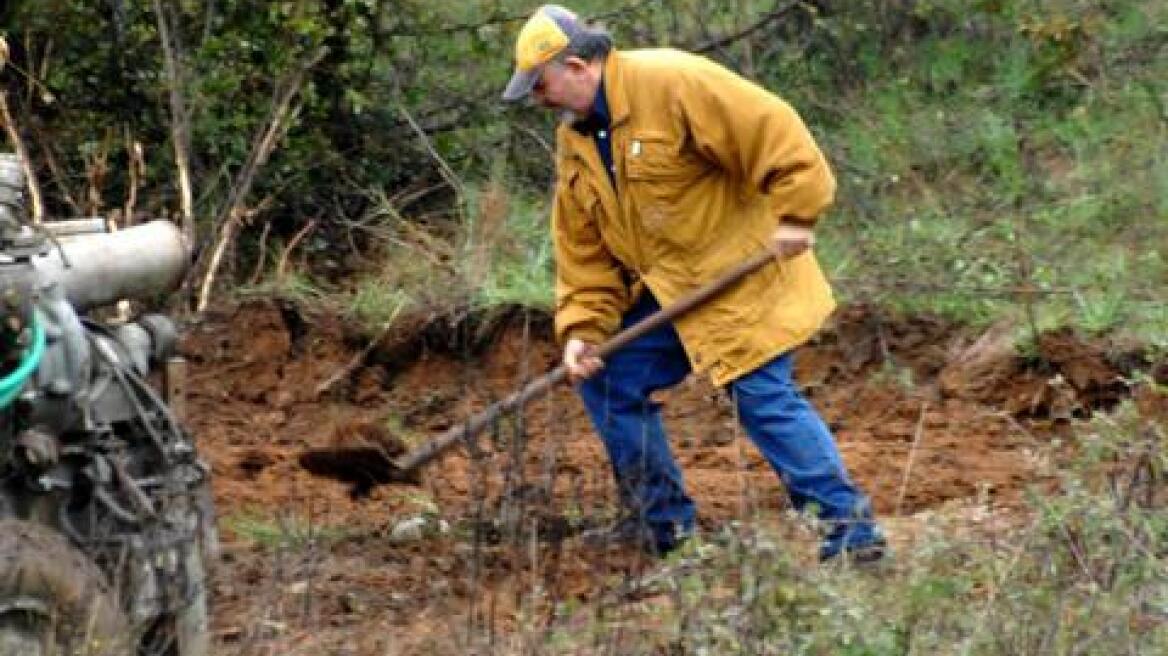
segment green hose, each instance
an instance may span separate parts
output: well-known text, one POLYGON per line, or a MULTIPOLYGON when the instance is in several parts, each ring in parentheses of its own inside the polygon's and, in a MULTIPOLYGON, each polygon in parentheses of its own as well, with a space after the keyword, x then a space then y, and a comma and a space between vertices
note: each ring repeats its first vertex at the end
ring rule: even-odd
POLYGON ((34 310, 31 314, 32 344, 26 351, 24 356, 17 368, 7 375, 0 379, 0 409, 5 408, 16 398, 28 378, 38 366, 44 353, 46 340, 44 330, 39 317, 39 313, 34 310))

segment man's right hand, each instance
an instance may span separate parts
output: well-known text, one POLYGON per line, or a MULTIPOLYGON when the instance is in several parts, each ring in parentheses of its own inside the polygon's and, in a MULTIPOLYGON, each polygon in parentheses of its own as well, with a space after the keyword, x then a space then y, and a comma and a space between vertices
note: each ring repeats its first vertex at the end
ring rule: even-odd
POLYGON ((596 373, 604 366, 598 355, 598 346, 571 337, 565 345, 563 356, 563 363, 567 371, 568 378, 571 383, 575 384, 590 377, 596 373))

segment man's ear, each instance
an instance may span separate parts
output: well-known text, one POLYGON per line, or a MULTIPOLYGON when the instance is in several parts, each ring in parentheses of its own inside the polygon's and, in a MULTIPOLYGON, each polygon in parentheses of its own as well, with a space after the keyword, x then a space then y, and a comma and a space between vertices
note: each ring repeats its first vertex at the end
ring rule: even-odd
POLYGON ((563 65, 571 71, 571 72, 576 73, 582 72, 588 68, 588 61, 578 56, 570 55, 563 60, 563 65))

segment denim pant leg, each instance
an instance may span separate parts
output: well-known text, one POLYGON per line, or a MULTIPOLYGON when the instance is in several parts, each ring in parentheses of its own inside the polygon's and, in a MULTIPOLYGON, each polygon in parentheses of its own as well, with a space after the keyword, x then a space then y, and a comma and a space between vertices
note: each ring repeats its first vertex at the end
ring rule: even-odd
MULTIPOLYGON (((607 358, 603 369, 596 376, 579 384, 579 391, 595 428, 605 445, 621 497, 626 509, 643 519, 654 532, 661 546, 667 545, 678 530, 687 531, 693 528, 696 513, 694 504, 684 489, 683 479, 669 446, 660 417, 660 405, 650 400, 649 395, 654 391, 674 385, 683 380, 691 369, 674 327, 666 325, 643 336, 607 358)), ((623 326, 628 327, 659 308, 655 299, 646 291, 624 317, 623 326)))
POLYGON ((743 427, 782 480, 796 509, 802 510, 812 502, 818 507, 818 514, 843 543, 839 547, 866 544, 879 538, 879 532, 872 521, 869 500, 849 478, 830 430, 792 381, 792 354, 787 353, 729 384, 729 390, 735 401, 743 427))

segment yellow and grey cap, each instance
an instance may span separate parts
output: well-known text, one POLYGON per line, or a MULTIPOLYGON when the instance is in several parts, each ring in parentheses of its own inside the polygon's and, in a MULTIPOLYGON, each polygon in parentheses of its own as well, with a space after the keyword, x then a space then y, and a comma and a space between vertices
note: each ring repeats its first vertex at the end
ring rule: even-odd
POLYGON ((575 14, 561 5, 542 5, 528 20, 520 30, 515 47, 515 70, 502 96, 505 101, 514 101, 524 98, 532 91, 545 65, 564 50, 582 30, 575 14))

